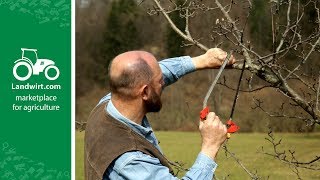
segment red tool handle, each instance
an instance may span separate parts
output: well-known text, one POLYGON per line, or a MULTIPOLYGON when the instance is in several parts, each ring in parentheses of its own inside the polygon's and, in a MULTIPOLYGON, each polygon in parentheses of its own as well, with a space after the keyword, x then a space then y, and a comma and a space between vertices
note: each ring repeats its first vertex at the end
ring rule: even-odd
POLYGON ((227 129, 228 127, 227 131, 228 133, 232 133, 237 132, 240 128, 241 127, 237 126, 231 119, 227 121, 227 129))
POLYGON ((209 111, 209 107, 205 107, 204 109, 200 111, 200 118, 201 120, 205 120, 207 115, 208 115, 209 111))
MULTIPOLYGON (((227 121, 227 133, 232 133, 236 132, 240 129, 239 125, 238 127, 231 119, 227 121)), ((203 120, 201 121, 205 120, 207 115, 208 115, 209 111, 209 107, 205 107, 204 109, 200 111, 200 120, 203 120)))

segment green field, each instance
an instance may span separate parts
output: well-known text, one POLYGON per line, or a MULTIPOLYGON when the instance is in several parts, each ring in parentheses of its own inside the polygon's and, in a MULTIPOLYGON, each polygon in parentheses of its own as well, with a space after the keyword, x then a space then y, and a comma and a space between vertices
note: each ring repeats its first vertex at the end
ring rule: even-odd
MULTIPOLYGON (((263 179, 277 179, 286 180, 298 179, 297 175, 291 170, 289 166, 278 161, 269 156, 259 153, 263 145, 266 152, 272 152, 272 148, 265 138, 268 134, 255 134, 257 133, 247 134, 234 134, 228 143, 228 149, 236 155, 251 172, 255 173, 263 179)), ((196 132, 155 132, 160 142, 160 145, 166 156, 172 161, 177 161, 183 163, 186 168, 190 167, 193 163, 200 149, 200 135, 196 132)), ((282 138, 281 150, 286 150, 290 149, 296 151, 296 156, 298 160, 305 161, 309 160, 320 154, 320 133, 310 134, 292 134, 276 133, 275 138, 282 138)), ((228 179, 251 179, 245 172, 230 156, 226 156, 224 150, 221 149, 216 160, 218 164, 216 175, 218 179, 222 179, 226 177, 228 179)), ((83 142, 84 132, 80 132, 76 131, 76 180, 83 180, 83 142)), ((299 169, 299 173, 302 179, 320 179, 320 171, 315 171, 303 169, 299 169)), ((181 172, 179 176, 184 175, 181 172)), ((320 165, 318 162, 318 169, 320 165)))

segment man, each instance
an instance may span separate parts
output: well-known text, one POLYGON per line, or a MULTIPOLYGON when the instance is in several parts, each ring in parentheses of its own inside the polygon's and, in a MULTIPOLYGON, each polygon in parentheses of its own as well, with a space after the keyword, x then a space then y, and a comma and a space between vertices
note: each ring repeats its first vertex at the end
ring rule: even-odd
MULTIPOLYGON (((162 105, 160 96, 164 87, 176 82, 179 78, 193 71, 209 68, 219 68, 226 57, 227 53, 217 47, 209 50, 204 54, 193 58, 186 56, 168 59, 158 62, 152 54, 144 51, 130 51, 119 55, 114 58, 109 67, 109 80, 111 92, 103 98, 91 113, 87 124, 85 136, 85 176, 87 180, 95 179, 131 179, 135 180, 146 179, 175 179, 168 161, 163 155, 159 146, 158 141, 145 115, 149 112, 157 112, 161 109, 162 105)), ((205 120, 199 123, 199 128, 202 140, 201 150, 194 164, 182 179, 212 179, 215 170, 217 166, 214 160, 217 153, 222 143, 225 141, 227 132, 226 127, 214 113, 210 112, 205 120)), ((229 65, 233 64, 236 60, 232 56, 229 65)))

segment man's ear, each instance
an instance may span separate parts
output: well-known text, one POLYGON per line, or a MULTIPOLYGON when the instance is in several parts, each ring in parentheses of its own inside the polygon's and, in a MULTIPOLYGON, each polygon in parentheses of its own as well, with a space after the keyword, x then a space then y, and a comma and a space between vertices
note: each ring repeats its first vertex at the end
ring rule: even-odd
POLYGON ((150 95, 150 87, 147 85, 143 85, 140 92, 141 92, 141 96, 143 100, 148 100, 150 95))

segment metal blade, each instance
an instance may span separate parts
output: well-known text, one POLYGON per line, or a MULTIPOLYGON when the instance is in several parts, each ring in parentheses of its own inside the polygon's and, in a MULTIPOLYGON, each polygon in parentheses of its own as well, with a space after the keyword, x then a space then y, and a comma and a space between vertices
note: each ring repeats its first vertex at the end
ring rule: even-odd
POLYGON ((238 84, 237 88, 236 93, 233 104, 231 111, 230 118, 229 117, 230 121, 233 117, 234 112, 236 103, 237 103, 237 99, 238 99, 240 87, 242 79, 242 77, 244 72, 245 66, 246 61, 244 61, 240 76, 238 83, 238 84))
POLYGON ((209 89, 210 90, 208 90, 203 102, 203 108, 207 107, 207 102, 213 89, 222 73, 222 72, 229 61, 232 54, 232 51, 230 51, 227 55, 227 56, 224 61, 219 70, 217 75, 216 76, 209 89))

